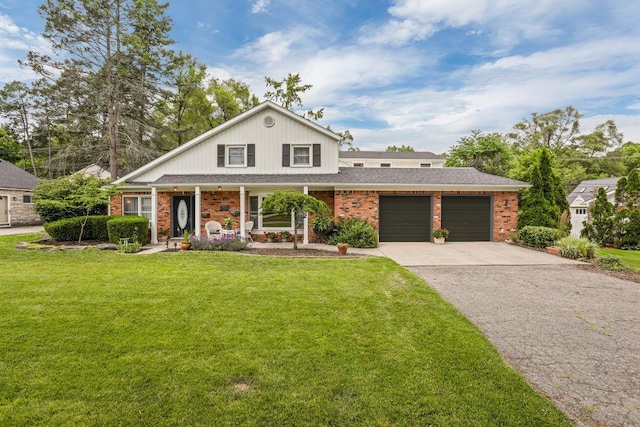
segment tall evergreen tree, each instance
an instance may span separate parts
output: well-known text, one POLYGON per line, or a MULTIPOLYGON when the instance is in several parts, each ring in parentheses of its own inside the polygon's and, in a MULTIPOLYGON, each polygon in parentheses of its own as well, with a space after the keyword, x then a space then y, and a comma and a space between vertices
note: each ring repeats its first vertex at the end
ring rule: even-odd
POLYGON ((552 155, 546 147, 536 150, 537 161, 532 165, 530 176, 530 181, 532 187, 524 191, 522 197, 522 208, 519 217, 518 226, 522 227, 530 225, 537 226, 556 227, 561 219, 562 212, 568 212, 568 204, 565 193, 559 178, 554 172, 552 166, 552 155))
POLYGON ((614 243, 614 218, 615 210, 613 204, 608 201, 607 193, 604 188, 600 187, 597 192, 596 197, 589 210, 590 222, 586 221, 583 222, 583 229, 581 235, 602 245, 614 243))

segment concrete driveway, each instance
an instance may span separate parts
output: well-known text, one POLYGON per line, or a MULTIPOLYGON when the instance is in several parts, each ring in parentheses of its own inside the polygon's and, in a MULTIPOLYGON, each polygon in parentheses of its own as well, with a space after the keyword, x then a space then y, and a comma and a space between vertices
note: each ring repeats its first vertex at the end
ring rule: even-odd
POLYGON ((382 255, 392 259, 403 266, 418 266, 477 265, 547 265, 570 264, 581 264, 581 262, 557 256, 504 243, 490 242, 448 242, 443 245, 421 242, 382 242, 377 249, 382 255))
POLYGON ((536 389, 546 395, 579 426, 640 426, 640 284, 585 270, 563 258, 506 244, 494 243, 448 243, 444 245, 388 243, 380 245, 380 252, 392 258, 418 275, 456 307, 485 334, 509 364, 524 375, 536 389))
POLYGON ((20 226, 18 227, 0 227, 0 236, 15 235, 21 234, 34 233, 44 231, 44 226, 20 226))

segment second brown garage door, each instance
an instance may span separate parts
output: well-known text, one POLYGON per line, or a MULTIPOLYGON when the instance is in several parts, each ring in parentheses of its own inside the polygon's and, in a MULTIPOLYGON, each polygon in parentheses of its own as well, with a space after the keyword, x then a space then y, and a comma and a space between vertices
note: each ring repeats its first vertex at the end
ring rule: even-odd
POLYGON ((492 221, 491 196, 442 196, 441 211, 441 219, 442 227, 448 229, 450 233, 446 241, 455 242, 478 241, 491 241, 491 225, 492 221))

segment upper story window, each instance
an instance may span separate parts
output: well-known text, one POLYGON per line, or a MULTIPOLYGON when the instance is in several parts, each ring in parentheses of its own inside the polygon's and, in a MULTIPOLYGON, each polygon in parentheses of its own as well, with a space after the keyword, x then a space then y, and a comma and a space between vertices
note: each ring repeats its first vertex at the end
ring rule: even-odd
POLYGON ((353 167, 364 167, 364 163, 363 163, 359 162, 361 163, 353 163, 353 167))
POLYGON ((227 146, 227 154, 226 158, 227 158, 226 166, 246 166, 246 146, 242 145, 238 145, 236 146, 227 146))
POLYGON ((575 210, 575 214, 580 215, 586 215, 587 213, 587 209, 585 208, 578 208, 575 210))
POLYGON ((306 166, 321 167, 321 144, 282 144, 282 167, 297 167, 306 166))
POLYGON ((422 163, 421 162, 420 167, 425 168, 430 168, 431 166, 431 164, 429 163, 422 163))
POLYGON ((381 162, 380 167, 389 168, 391 167, 391 164, 389 163, 382 163, 381 162))
POLYGON ((311 147, 308 145, 293 145, 292 148, 293 166, 311 166, 311 147))
POLYGON ((217 147, 217 167, 255 167, 255 144, 232 144, 228 145, 220 144, 217 147))

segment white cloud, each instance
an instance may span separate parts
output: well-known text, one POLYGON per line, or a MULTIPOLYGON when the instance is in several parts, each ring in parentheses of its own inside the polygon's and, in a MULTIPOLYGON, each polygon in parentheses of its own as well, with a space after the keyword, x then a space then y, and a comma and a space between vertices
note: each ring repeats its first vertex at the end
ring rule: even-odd
POLYGON ((20 59, 25 59, 27 51, 32 50, 44 54, 51 54, 51 48, 48 42, 41 36, 25 28, 16 25, 10 17, 0 13, 0 83, 6 83, 15 80, 30 80, 37 76, 30 70, 21 69, 16 62, 20 59))
POLYGON ((251 12, 254 14, 263 13, 267 12, 270 4, 270 0, 258 0, 252 5, 251 12))

